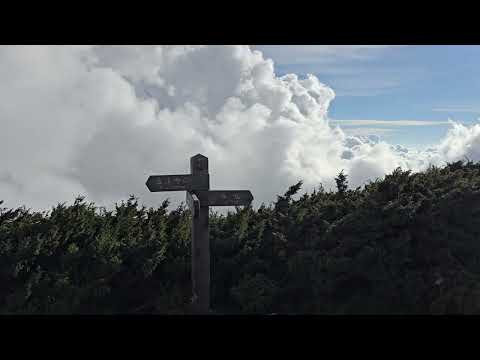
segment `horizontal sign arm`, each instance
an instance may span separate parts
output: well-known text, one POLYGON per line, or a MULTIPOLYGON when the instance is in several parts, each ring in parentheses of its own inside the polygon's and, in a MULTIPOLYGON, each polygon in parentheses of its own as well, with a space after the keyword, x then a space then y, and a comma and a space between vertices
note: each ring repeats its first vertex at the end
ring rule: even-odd
POLYGON ((209 175, 205 174, 195 175, 188 174, 184 175, 154 175, 149 177, 146 183, 147 188, 152 192, 169 191, 181 191, 185 190, 189 191, 194 190, 207 190, 209 187, 209 175))
POLYGON ((252 202, 253 198, 252 193, 248 190, 211 190, 207 191, 195 191, 195 193, 198 197, 202 206, 247 206, 252 202))

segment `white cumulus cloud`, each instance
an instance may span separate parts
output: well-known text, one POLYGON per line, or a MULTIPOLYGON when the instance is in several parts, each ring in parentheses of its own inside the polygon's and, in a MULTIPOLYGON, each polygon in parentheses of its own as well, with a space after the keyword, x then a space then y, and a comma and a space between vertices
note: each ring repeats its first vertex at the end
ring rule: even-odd
POLYGON ((144 185, 148 175, 189 173, 189 156, 201 153, 210 159, 211 187, 215 189, 250 189, 255 197, 254 205, 274 200, 275 196, 297 181, 304 180, 306 191, 321 183, 328 188, 334 185, 334 177, 343 169, 349 175, 351 186, 357 186, 391 171, 398 166, 419 170, 431 163, 438 164, 467 156, 473 160, 480 160, 480 124, 469 128, 455 123, 439 147, 422 152, 391 145, 375 137, 349 135, 328 121, 328 108, 336 93, 311 75, 302 80, 292 73, 279 78, 275 74, 273 61, 249 46, 1 46, 0 51, 0 175, 0 198, 10 207, 25 205, 34 209, 46 209, 58 202, 72 201, 75 195, 81 194, 101 205, 109 206, 131 194, 139 196, 142 203, 154 206, 167 197, 173 198, 175 204, 184 199, 184 194, 150 194, 144 185))

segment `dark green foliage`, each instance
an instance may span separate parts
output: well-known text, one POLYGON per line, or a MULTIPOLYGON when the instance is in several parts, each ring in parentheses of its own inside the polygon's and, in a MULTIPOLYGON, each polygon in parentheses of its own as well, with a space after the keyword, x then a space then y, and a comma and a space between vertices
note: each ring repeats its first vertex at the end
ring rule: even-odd
MULTIPOLYGON (((452 163, 443 168, 432 167, 421 174, 398 170, 360 189, 349 190, 347 178, 342 171, 336 179, 338 192, 327 192, 322 188, 294 199, 302 185, 300 181, 269 206, 262 205, 257 211, 246 207, 224 215, 212 212, 210 219, 212 286, 212 308, 219 313, 282 313, 359 314, 480 313, 480 165, 469 161, 452 163)), ((48 213, 34 213, 24 209, 0 209, 0 312, 4 314, 17 313, 100 313, 185 313, 190 297, 190 212, 182 206, 169 213, 167 201, 157 209, 141 207, 132 196, 112 211, 97 208, 80 197, 70 206, 59 204, 48 213)))
POLYGON ((347 176, 343 173, 343 169, 338 176, 339 177, 335 178, 336 183, 337 187, 337 190, 339 194, 344 194, 346 191, 348 187, 348 185, 347 176))

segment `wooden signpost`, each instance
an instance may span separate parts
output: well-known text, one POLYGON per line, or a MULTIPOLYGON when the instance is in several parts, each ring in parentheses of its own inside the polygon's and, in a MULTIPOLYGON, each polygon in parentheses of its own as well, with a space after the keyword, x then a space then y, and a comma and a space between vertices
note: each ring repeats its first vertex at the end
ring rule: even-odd
POLYGON ((192 224, 191 229, 192 239, 192 285, 193 295, 192 300, 193 310, 197 313, 209 313, 210 309, 210 255, 209 232, 209 206, 244 206, 252 203, 253 197, 249 190, 210 190, 208 167, 208 157, 198 154, 190 158, 190 174, 180 175, 155 175, 148 178, 146 185, 151 192, 170 191, 186 191, 186 201, 192 213, 192 224))

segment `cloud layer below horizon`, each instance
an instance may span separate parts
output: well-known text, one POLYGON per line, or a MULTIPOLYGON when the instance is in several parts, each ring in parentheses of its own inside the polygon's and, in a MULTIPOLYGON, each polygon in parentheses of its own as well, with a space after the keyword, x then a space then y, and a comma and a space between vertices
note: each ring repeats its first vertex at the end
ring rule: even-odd
POLYGON ((188 173, 190 156, 201 152, 210 159, 211 187, 215 189, 250 189, 255 197, 254 205, 268 203, 298 180, 304 180, 304 190, 310 190, 322 183, 326 189, 333 187, 335 177, 343 168, 354 188, 392 171, 398 166, 418 171, 432 164, 440 165, 460 159, 480 160, 480 124, 468 127, 454 122, 439 145, 425 151, 415 151, 385 142, 374 136, 351 136, 328 120, 328 108, 336 93, 313 76, 301 79, 294 74, 276 77, 273 61, 247 46, 2 46, 0 50, 0 164, 0 197, 9 208, 24 205, 33 209, 47 209, 59 202, 71 202, 76 195, 86 195, 89 200, 108 207, 134 193, 146 206, 156 206, 168 196, 176 204, 184 200, 184 193, 151 194, 145 187, 145 180, 150 174, 188 173))

